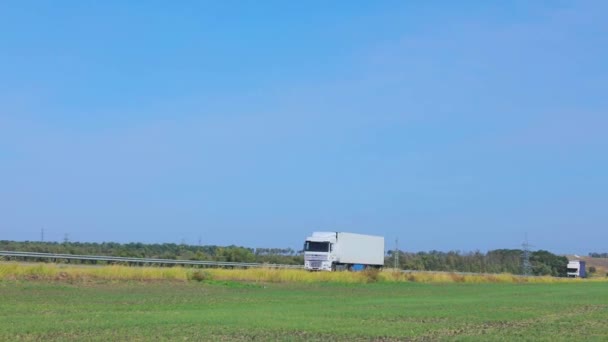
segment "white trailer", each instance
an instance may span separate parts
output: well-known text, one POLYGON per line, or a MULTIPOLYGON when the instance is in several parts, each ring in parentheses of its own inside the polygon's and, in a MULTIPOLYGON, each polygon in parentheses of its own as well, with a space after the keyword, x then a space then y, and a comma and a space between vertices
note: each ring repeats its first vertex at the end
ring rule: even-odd
POLYGON ((384 237, 341 232, 314 232, 311 236, 307 238, 304 247, 305 270, 318 270, 333 271, 343 269, 351 270, 355 265, 360 265, 364 267, 382 268, 384 264, 384 237))

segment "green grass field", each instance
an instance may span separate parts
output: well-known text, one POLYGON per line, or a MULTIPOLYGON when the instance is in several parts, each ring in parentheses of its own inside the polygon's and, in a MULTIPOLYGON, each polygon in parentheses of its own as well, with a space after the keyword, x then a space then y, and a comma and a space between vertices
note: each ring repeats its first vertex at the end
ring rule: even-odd
POLYGON ((227 281, 106 281, 78 282, 6 280, 0 282, 0 340, 12 341, 27 340, 255 340, 324 340, 386 340, 563 340, 608 340, 608 282, 579 282, 547 284, 382 282, 378 283, 258 283, 227 281))

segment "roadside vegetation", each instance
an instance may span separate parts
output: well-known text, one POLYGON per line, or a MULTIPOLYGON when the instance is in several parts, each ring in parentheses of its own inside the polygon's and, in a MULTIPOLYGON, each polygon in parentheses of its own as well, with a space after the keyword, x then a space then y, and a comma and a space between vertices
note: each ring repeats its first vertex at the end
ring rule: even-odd
MULTIPOLYGON (((175 244, 171 243, 159 244, 130 243, 124 244, 110 242, 98 243, 62 242, 39 242, 27 241, 23 242, 0 240, 0 250, 64 254, 97 255, 123 257, 193 260, 266 263, 300 265, 304 263, 302 252, 287 248, 249 248, 238 246, 226 246, 175 244)), ((499 249, 486 252, 461 252, 457 251, 443 252, 438 251, 416 252, 398 251, 398 267, 402 269, 424 271, 521 274, 522 251, 517 249, 499 249)), ((531 251, 530 258, 532 275, 565 276, 568 259, 543 250, 531 251)), ((103 265, 107 262, 71 260, 71 264, 92 264, 103 265)), ((394 265, 394 251, 388 251, 386 265, 394 265)), ((12 260, 21 260, 15 256, 12 260)))
POLYGON ((235 281, 261 283, 340 283, 409 282, 432 283, 542 283, 573 282, 582 281, 579 279, 546 277, 526 277, 508 274, 461 274, 445 272, 397 272, 390 270, 379 271, 371 269, 360 272, 309 272, 304 270, 260 268, 244 269, 190 268, 176 266, 172 267, 134 267, 119 265, 95 266, 55 264, 47 263, 25 264, 10 262, 2 262, 0 266, 0 280, 38 280, 75 282, 132 280, 137 281, 154 281, 158 280, 181 281, 235 281))
MULTIPOLYGON (((290 248, 248 248, 237 246, 194 245, 169 243, 158 244, 128 243, 124 244, 111 242, 96 243, 78 242, 49 242, 0 240, 0 250, 62 254, 95 255, 122 257, 170 259, 216 261, 274 263, 303 265, 303 257, 296 251, 290 248)), ((80 262, 71 260, 71 263, 81 263, 96 264, 105 262, 86 261, 80 262)))

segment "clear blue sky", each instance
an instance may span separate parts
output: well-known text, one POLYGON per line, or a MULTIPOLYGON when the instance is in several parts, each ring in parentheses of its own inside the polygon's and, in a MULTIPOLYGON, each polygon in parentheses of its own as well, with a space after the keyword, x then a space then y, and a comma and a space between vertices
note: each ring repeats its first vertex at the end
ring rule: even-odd
POLYGON ((309 233, 320 230, 361 232, 386 236, 388 248, 398 236, 402 250, 482 250, 520 247, 526 234, 535 248, 562 253, 608 252, 608 3, 604 1, 177 1, 17 1, 0 1, 0 239, 39 240, 42 227, 47 240, 95 241, 196 243, 256 247, 299 247, 309 233))

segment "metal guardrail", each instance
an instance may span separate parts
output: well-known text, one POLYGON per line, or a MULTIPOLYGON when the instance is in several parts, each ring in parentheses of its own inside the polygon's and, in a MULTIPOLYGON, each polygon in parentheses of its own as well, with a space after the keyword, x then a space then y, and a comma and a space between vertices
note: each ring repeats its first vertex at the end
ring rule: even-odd
POLYGON ((183 260, 168 259, 146 258, 122 257, 84 255, 62 254, 30 252, 6 251, 0 251, 0 256, 7 257, 33 258, 40 259, 47 259, 78 260, 116 262, 130 263, 147 264, 188 265, 195 266, 220 267, 253 268, 275 268, 304 269, 303 265, 272 264, 264 263, 247 263, 235 262, 213 261, 183 260))

